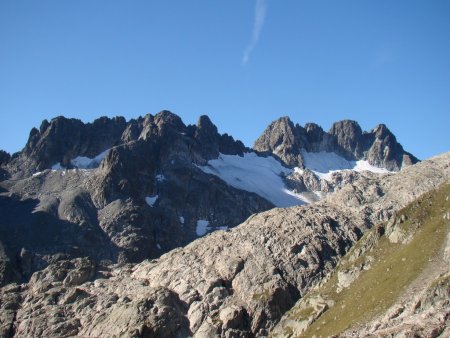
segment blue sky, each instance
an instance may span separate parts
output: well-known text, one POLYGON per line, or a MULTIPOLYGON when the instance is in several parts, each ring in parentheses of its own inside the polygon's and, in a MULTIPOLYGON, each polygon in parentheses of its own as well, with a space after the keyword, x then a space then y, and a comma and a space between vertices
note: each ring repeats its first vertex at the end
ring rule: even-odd
POLYGON ((278 117, 288 115, 297 123, 317 122, 327 131, 335 120, 356 119, 366 131, 381 123, 387 124, 405 148, 421 159, 450 150, 450 1, 401 0, 281 1, 270 0, 122 1, 46 1, 2 0, 0 4, 0 148, 12 152, 20 150, 25 144, 31 127, 39 127, 42 120, 61 115, 79 118, 87 122, 103 115, 131 118, 168 109, 181 116, 186 123, 195 123, 199 115, 208 114, 221 132, 227 132, 250 146, 270 122, 278 117))

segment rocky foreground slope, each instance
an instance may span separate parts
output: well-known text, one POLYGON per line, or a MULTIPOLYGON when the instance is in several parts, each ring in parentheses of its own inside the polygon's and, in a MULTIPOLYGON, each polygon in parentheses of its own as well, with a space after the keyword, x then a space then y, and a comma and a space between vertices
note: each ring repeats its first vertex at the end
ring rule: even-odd
POLYGON ((335 192, 322 201, 308 205, 282 209, 274 209, 254 215, 238 227, 227 231, 218 231, 197 240, 183 248, 173 250, 157 259, 134 265, 103 266, 87 258, 66 260, 62 256, 43 270, 33 274, 27 284, 9 284, 1 290, 1 335, 22 337, 46 336, 133 337, 183 337, 191 335, 198 337, 245 337, 269 335, 284 314, 313 287, 332 272, 340 260, 368 230, 389 219, 396 212, 425 193, 433 190, 450 179, 450 153, 405 168, 400 172, 383 176, 355 174, 354 182, 337 188, 335 192))
POLYGON ((437 189, 423 195, 392 215, 388 222, 380 223, 365 234, 339 262, 335 270, 309 291, 286 313, 272 332, 272 336, 325 337, 341 333, 345 337, 448 337, 450 330, 450 182, 446 182, 437 189))

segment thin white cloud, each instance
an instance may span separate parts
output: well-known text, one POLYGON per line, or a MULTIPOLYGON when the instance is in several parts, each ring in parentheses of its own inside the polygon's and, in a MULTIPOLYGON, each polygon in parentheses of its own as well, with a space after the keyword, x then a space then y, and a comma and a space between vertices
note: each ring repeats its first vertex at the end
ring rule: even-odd
POLYGON ((245 65, 249 60, 251 54, 257 43, 259 39, 262 28, 264 24, 267 10, 267 4, 266 0, 256 0, 254 20, 254 24, 252 34, 251 40, 244 51, 242 61, 242 65, 245 65))

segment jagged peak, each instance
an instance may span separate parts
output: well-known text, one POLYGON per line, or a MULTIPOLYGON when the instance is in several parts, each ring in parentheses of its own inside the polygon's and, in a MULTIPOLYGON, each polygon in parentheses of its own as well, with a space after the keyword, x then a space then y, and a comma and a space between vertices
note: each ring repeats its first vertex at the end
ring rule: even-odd
POLYGON ((373 129, 372 129, 371 133, 375 135, 376 138, 381 139, 379 138, 384 138, 388 136, 393 136, 395 139, 395 137, 385 124, 379 124, 373 129))
POLYGON ((198 120, 196 125, 198 129, 209 130, 213 131, 213 132, 217 133, 217 128, 216 126, 210 119, 207 115, 201 115, 198 120))
POLYGON ((162 120, 166 122, 182 122, 181 118, 176 114, 175 114, 168 110, 162 110, 155 115, 155 121, 160 120, 162 120))
POLYGON ((0 166, 8 163, 11 158, 11 155, 7 152, 1 149, 0 150, 0 166))
POLYGON ((301 165, 301 151, 316 152, 333 152, 349 160, 363 159, 368 160, 370 164, 386 168, 390 170, 400 170, 405 155, 409 156, 406 162, 416 163, 416 159, 406 153, 395 137, 384 124, 379 124, 369 132, 363 132, 361 127, 357 121, 349 119, 340 120, 334 123, 328 132, 323 131, 322 127, 314 123, 308 123, 303 127, 294 124, 289 117, 285 116, 272 122, 264 131, 256 141, 254 145, 255 150, 262 153, 271 153, 277 156, 287 165, 301 165))
POLYGON ((325 134, 325 133, 322 127, 315 123, 306 123, 304 127, 307 137, 310 141, 317 142, 321 140, 325 134))
POLYGON ((279 126, 281 125, 289 128, 294 129, 295 126, 289 116, 283 116, 275 120, 270 123, 269 128, 272 127, 279 126))
POLYGON ((347 119, 343 119, 345 120, 341 120, 334 123, 333 124, 329 131, 329 134, 334 135, 336 135, 343 132, 348 133, 352 133, 355 135, 362 135, 362 130, 358 122, 353 120, 347 119))
POLYGON ((323 128, 319 125, 315 123, 309 122, 304 125, 304 129, 308 132, 315 131, 322 131, 323 133, 323 128))

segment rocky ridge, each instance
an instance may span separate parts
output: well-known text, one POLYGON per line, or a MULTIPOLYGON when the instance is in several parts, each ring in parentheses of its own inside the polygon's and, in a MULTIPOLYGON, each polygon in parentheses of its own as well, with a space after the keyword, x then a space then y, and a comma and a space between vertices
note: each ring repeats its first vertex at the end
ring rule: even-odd
POLYGON ((2 167, 8 178, 0 183, 0 231, 5 271, 0 277, 0 285, 13 281, 26 281, 33 272, 60 258, 92 257, 96 262, 139 262, 146 258, 156 257, 173 248, 185 245, 198 237, 198 221, 208 222, 208 229, 231 227, 240 223, 253 213, 272 208, 272 204, 255 194, 233 188, 214 176, 206 174, 197 167, 222 153, 236 155, 242 154, 246 149, 242 143, 225 134, 221 135, 207 116, 201 116, 197 125, 186 126, 177 115, 164 111, 154 116, 150 115, 127 122, 122 118, 100 118, 89 125, 78 120, 59 117, 49 122, 44 121, 39 130, 33 129, 24 150, 8 159, 2 167), (91 169, 77 168, 76 158, 90 159, 103 152, 105 157, 91 169), (22 258, 21 252, 26 252, 26 259, 22 258), (52 170, 55 165, 59 170, 52 170))
POLYGON ((333 152, 349 160, 366 160, 373 165, 396 171, 405 166, 413 164, 419 160, 404 150, 390 130, 382 123, 369 132, 363 132, 357 121, 345 120, 334 123, 327 133, 321 127, 313 123, 308 123, 303 127, 298 124, 294 124, 288 117, 283 117, 272 122, 256 141, 253 147, 256 151, 263 153, 273 153, 287 165, 293 167, 304 167, 304 160, 301 151, 312 152, 333 152))
POLYGON ((360 175, 354 182, 340 188, 324 200, 310 205, 281 209, 275 209, 255 215, 239 226, 229 231, 218 231, 195 241, 183 248, 173 250, 157 259, 138 264, 96 268, 98 276, 92 276, 91 269, 76 261, 63 261, 50 264, 45 270, 34 274, 29 283, 2 288, 2 333, 11 336, 63 336, 67 335, 100 336, 181 337, 192 334, 196 337, 222 336, 226 337, 267 336, 288 309, 333 270, 340 259, 367 230, 388 219, 398 210, 421 195, 448 181, 450 173, 450 153, 409 167, 394 175, 366 177, 360 175))

